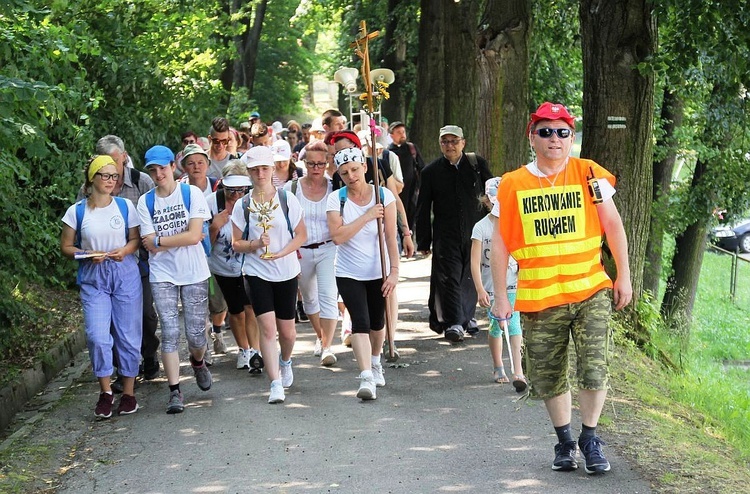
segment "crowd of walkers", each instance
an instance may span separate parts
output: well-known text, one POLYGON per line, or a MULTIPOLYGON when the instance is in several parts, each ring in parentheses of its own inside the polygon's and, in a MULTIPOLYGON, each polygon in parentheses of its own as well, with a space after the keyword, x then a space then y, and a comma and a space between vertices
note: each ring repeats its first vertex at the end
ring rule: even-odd
POLYGON ((214 118, 205 138, 192 131, 184 132, 179 152, 158 144, 145 151, 144 172, 136 171, 120 137, 102 136, 86 168, 78 201, 69 207, 62 220, 61 248, 64 255, 76 260, 89 354, 100 389, 94 415, 102 420, 113 416, 115 392, 122 393, 115 413, 126 416, 139 410, 134 390, 135 379, 153 380, 159 375, 158 345, 168 386, 166 413, 182 413, 185 407, 180 380, 179 336, 183 327, 191 365, 198 388, 207 392, 212 386, 212 355, 229 352, 223 335, 228 325, 237 346, 236 368, 269 377, 269 404, 283 403, 294 380, 293 360, 297 320, 309 320, 316 337, 314 352, 323 366, 335 366, 334 337, 341 319, 341 342, 352 348, 359 369, 357 399, 372 401, 386 382, 381 358, 399 359, 394 341, 398 312, 399 260, 417 252, 433 256, 428 306, 430 328, 454 344, 480 331, 474 315, 477 303, 488 310, 492 379, 544 400, 560 441, 555 447, 554 470, 577 469, 576 443, 570 435, 570 388, 567 375, 567 343, 571 334, 579 353, 583 432, 577 443, 585 457, 587 474, 609 471, 595 428, 606 396, 609 302, 618 310, 630 302, 626 239, 613 201, 615 179, 598 164, 568 157, 576 123, 563 106, 545 103, 531 117, 528 139, 538 159, 503 178, 492 177, 487 161, 464 150, 463 130, 454 124, 442 127, 438 137, 443 155, 426 166, 401 121, 384 128, 347 128, 345 116, 331 109, 309 124, 264 124, 256 111, 235 130, 224 117, 214 118), (601 234, 608 234, 620 276, 613 283, 599 267, 601 234), (503 366, 503 335, 510 358, 511 378, 503 366), (566 202, 564 219, 548 202, 566 202), (568 307, 565 314, 546 313, 560 306, 568 307))

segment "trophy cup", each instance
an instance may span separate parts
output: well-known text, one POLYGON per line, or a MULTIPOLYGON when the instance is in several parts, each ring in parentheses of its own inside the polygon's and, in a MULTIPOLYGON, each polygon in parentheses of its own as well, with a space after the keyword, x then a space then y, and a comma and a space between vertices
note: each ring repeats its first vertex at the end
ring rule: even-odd
MULTIPOLYGON (((267 202, 263 202, 263 193, 261 192, 260 202, 258 202, 251 198, 251 203, 248 207, 249 211, 257 215, 258 221, 257 226, 261 227, 265 234, 270 228, 274 227, 270 223, 273 217, 272 212, 278 208, 279 204, 274 204, 273 198, 267 202)), ((269 252, 269 246, 266 244, 264 253, 260 255, 260 259, 266 259, 273 258, 274 254, 269 252)))

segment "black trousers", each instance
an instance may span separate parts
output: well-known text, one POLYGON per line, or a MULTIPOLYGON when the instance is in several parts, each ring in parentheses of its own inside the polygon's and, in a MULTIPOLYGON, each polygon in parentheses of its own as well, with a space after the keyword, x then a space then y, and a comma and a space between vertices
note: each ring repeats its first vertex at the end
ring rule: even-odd
POLYGON ((474 318, 477 296, 472 277, 470 265, 471 255, 471 240, 457 245, 446 245, 442 241, 433 251, 429 301, 429 323, 432 330, 439 334, 452 325, 460 325, 466 330, 470 320, 474 318))

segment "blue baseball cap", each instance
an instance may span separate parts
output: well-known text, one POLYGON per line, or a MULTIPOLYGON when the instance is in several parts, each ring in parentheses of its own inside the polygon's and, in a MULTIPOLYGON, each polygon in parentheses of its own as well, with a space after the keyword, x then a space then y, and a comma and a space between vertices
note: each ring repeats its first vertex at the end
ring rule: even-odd
POLYGON ((259 112, 255 111, 250 114, 250 118, 260 118, 260 116, 259 112))
POLYGON ((163 167, 168 166, 175 160, 175 155, 168 147, 161 145, 156 145, 147 150, 145 154, 145 166, 147 167, 155 164, 163 167))

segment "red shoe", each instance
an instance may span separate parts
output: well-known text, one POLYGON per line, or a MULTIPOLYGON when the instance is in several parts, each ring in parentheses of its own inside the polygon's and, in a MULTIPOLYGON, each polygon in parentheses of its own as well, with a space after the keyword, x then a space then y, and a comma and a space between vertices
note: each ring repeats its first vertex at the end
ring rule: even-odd
POLYGON ((135 397, 127 394, 123 394, 120 399, 118 409, 117 411, 118 415, 123 415, 132 414, 136 412, 139 408, 135 397))
POLYGON ((99 397, 95 410, 95 416, 102 419, 109 419, 112 415, 112 410, 114 399, 113 394, 102 392, 99 397))

